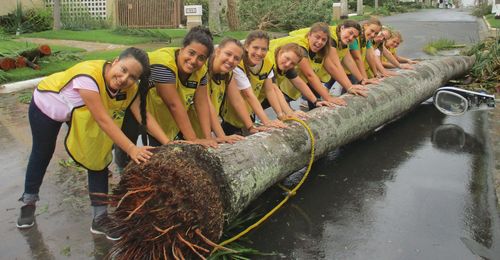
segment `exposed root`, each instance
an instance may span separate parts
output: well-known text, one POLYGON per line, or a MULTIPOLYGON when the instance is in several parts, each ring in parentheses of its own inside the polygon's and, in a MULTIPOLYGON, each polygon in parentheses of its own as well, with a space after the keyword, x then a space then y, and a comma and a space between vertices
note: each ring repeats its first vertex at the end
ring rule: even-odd
POLYGON ((165 260, 168 260, 168 256, 167 252, 165 248, 165 245, 163 245, 163 256, 165 260))
POLYGON ((221 246, 212 241, 203 235, 200 229, 198 227, 195 231, 196 234, 207 244, 213 247, 214 247, 215 250, 224 250, 233 253, 237 253, 237 251, 227 248, 223 246, 221 246))
POLYGON ((189 248, 197 255, 202 259, 205 260, 207 259, 202 255, 194 248, 192 243, 189 242, 185 239, 179 234, 177 232, 177 238, 183 243, 189 247, 187 248, 189 248))
POLYGON ((214 180, 220 171, 220 162, 211 154, 206 152, 201 146, 186 144, 172 144, 155 149, 154 154, 148 162, 137 165, 132 163, 127 166, 113 195, 109 197, 111 205, 116 205, 116 209, 110 216, 115 219, 119 229, 124 231, 123 238, 112 246, 113 260, 166 258, 175 259, 195 259, 201 257, 206 258, 210 253, 210 247, 204 246, 206 240, 217 241, 221 235, 224 221, 223 208, 219 187, 214 180), (204 239, 195 233, 196 228, 203 232, 204 239))
POLYGON ((141 204, 128 215, 124 220, 130 220, 130 219, 139 209, 143 207, 145 203, 149 201, 153 196, 155 194, 151 194, 148 198, 144 200, 141 204))
POLYGON ((119 208, 121 204, 124 200, 124 199, 133 194, 141 192, 151 191, 154 190, 150 187, 145 187, 147 188, 142 188, 134 190, 132 190, 126 193, 120 200, 117 206, 115 207, 118 208, 119 208))
POLYGON ((183 260, 185 260, 185 258, 181 250, 179 249, 181 248, 176 247, 175 249, 177 254, 178 254, 180 259, 183 260))
POLYGON ((174 240, 171 247, 172 251, 172 254, 175 260, 180 260, 180 259, 177 255, 177 250, 176 250, 177 248, 175 246, 175 240, 174 240))
POLYGON ((170 231, 180 226, 180 224, 176 224, 178 225, 171 226, 168 228, 164 230, 161 229, 154 225, 153 225, 155 229, 156 230, 160 232, 160 235, 157 236, 151 239, 146 240, 149 241, 155 240, 162 236, 166 234, 170 231))

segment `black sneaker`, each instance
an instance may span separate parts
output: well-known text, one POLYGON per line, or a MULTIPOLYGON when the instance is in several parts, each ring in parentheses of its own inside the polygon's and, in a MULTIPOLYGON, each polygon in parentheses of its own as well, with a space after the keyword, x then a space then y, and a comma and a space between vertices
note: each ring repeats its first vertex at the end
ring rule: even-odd
POLYGON ((22 206, 20 211, 20 215, 18 219, 17 220, 16 226, 21 229, 29 228, 33 226, 35 222, 35 214, 36 206, 33 204, 27 204, 23 206, 22 206))
POLYGON ((119 229, 116 228, 113 221, 109 218, 107 214, 105 214, 93 220, 90 230, 92 234, 101 234, 105 235, 107 239, 114 241, 120 240, 122 238, 122 234, 119 229))

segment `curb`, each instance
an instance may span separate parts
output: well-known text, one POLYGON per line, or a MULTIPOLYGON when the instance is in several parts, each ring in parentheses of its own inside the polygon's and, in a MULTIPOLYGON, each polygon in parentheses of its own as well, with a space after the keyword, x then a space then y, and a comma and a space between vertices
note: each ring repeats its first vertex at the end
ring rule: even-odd
POLYGON ((0 85, 0 94, 4 94, 13 92, 29 88, 35 88, 38 84, 44 77, 40 77, 38 78, 32 79, 16 82, 8 83, 0 85))
POLYGON ((483 17, 482 15, 482 18, 487 27, 490 32, 492 31, 495 32, 499 30, 500 29, 494 28, 492 28, 490 24, 484 15, 483 17))

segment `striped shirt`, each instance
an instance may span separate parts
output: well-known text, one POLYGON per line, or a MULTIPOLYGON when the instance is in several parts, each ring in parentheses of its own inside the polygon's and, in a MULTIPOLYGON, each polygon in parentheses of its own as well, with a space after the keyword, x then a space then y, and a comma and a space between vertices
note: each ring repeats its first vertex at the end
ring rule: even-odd
MULTIPOLYGON (((151 69, 151 73, 149 81, 149 86, 152 87, 156 84, 176 84, 176 76, 174 72, 170 69, 163 66, 152 66, 151 69)), ((208 80, 206 74, 201 80, 200 85, 207 85, 208 80)))

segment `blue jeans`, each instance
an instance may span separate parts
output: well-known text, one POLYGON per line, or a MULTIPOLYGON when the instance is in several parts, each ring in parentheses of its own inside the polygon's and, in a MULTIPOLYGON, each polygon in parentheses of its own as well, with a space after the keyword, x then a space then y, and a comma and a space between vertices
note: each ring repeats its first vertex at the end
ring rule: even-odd
MULTIPOLYGON (((62 123, 54 120, 44 114, 36 105, 32 99, 29 108, 29 119, 32 135, 32 150, 29 159, 25 177, 25 185, 23 197, 20 199, 25 203, 30 203, 34 204, 38 198, 38 193, 48 166, 55 150, 56 143, 58 134, 61 127, 62 123), (27 202, 24 198, 28 198, 27 202)), ((92 171, 88 170, 89 196, 90 196, 92 205, 102 205, 104 198, 100 197, 91 196, 90 193, 108 193, 108 169, 101 171, 92 171)))

